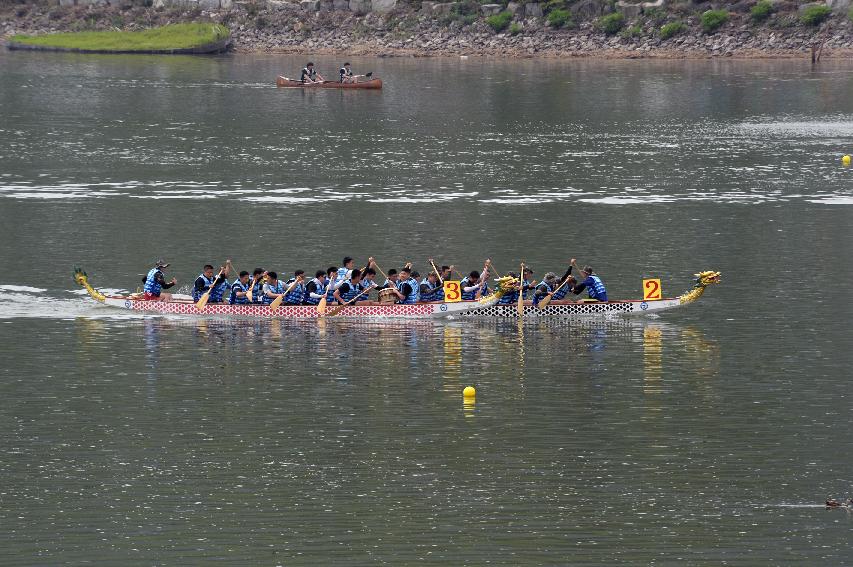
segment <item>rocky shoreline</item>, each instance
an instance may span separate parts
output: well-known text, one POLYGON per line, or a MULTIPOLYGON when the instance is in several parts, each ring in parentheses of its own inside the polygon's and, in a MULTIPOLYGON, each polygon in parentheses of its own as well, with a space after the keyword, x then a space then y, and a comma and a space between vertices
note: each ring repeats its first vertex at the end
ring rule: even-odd
MULTIPOLYGON (((542 11, 539 4, 515 5, 512 28, 497 32, 486 21, 484 14, 436 13, 435 3, 424 2, 418 6, 396 5, 386 11, 351 10, 351 4, 359 0, 304 0, 299 4, 270 0, 265 3, 218 0, 213 10, 203 10, 198 3, 188 8, 162 5, 136 6, 129 0, 118 0, 114 6, 104 3, 66 6, 47 4, 16 5, 0 8, 0 34, 6 39, 17 33, 35 34, 90 29, 134 29, 186 21, 214 21, 226 24, 232 32, 232 48, 238 52, 255 53, 336 54, 390 56, 596 57, 601 58, 697 58, 720 57, 759 58, 809 58, 813 48, 823 45, 823 59, 853 56, 853 24, 846 14, 834 14, 817 27, 800 24, 798 5, 778 2, 772 17, 758 25, 748 13, 754 2, 727 5, 728 20, 711 34, 703 32, 699 15, 711 4, 677 4, 664 10, 643 10, 625 21, 618 34, 601 31, 596 14, 607 14, 611 5, 595 0, 579 0, 586 10, 570 28, 555 28, 539 15, 542 11), (660 32, 662 24, 677 21, 682 25, 682 32, 663 40, 660 32)), ((491 4, 480 7, 496 6, 498 11, 507 10, 504 5, 491 4)))

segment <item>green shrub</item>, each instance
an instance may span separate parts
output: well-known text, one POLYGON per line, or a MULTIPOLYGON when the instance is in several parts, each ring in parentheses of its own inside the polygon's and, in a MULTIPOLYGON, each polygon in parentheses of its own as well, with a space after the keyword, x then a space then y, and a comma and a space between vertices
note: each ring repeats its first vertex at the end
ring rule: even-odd
POLYGON ((687 29, 685 25, 679 21, 671 22, 664 25, 660 28, 659 35, 662 40, 668 39, 683 32, 687 29))
POLYGON ((827 18, 831 13, 831 9, 825 5, 815 5, 807 7, 800 17, 802 23, 811 26, 817 26, 827 18))
POLYGON ((492 27, 495 32, 500 32, 509 26, 513 16, 509 11, 504 11, 500 13, 486 18, 486 23, 492 27))
POLYGON ((757 23, 762 22, 768 18, 773 13, 773 7, 769 0, 761 0, 753 6, 750 13, 753 21, 757 23))
POLYGON ((627 28, 620 33, 621 36, 627 39, 639 37, 642 35, 643 30, 641 26, 638 24, 627 28))
POLYGON ((556 9, 547 14, 547 23, 553 27, 559 28, 571 23, 572 17, 570 11, 563 9, 556 9))
POLYGON ((723 10, 709 10, 701 14, 701 24, 704 32, 708 34, 712 33, 728 21, 729 16, 727 11, 723 10))
POLYGON ((519 23, 515 22, 511 24, 509 29, 509 33, 514 36, 519 34, 522 30, 522 26, 519 23))
POLYGON ((619 12, 612 13, 602 16, 596 21, 596 27, 608 35, 612 35, 618 32, 622 27, 624 23, 624 18, 623 14, 619 12))
POLYGON ((653 7, 643 10, 643 16, 648 20, 658 23, 665 21, 667 14, 666 9, 659 7, 653 7))
POLYGON ((852 21, 853 21, 853 7, 852 5, 850 9, 848 12, 848 19, 852 21))
POLYGON ((543 8, 543 13, 546 15, 555 10, 565 10, 567 7, 566 0, 548 0, 545 4, 543 8))

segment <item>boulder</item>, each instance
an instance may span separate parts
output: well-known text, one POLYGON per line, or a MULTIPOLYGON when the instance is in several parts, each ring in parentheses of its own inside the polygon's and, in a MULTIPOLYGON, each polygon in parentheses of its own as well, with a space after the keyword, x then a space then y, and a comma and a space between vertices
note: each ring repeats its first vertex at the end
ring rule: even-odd
POLYGON ((333 0, 333 9, 336 11, 347 11, 349 8, 349 0, 333 0))
POLYGON ((229 11, 233 9, 233 0, 220 0, 220 9, 225 11, 229 11))
POLYGON ((535 2, 533 3, 528 3, 524 5, 524 17, 542 17, 543 13, 542 3, 535 2))
POLYGON ((199 0, 198 4, 199 8, 205 11, 211 12, 212 11, 218 11, 220 7, 220 0, 199 0))
POLYGON ((320 0, 300 0, 300 6, 303 11, 314 12, 319 11, 320 5, 320 0))
POLYGON ((801 4, 798 8, 799 13, 803 13, 809 8, 815 6, 822 6, 827 5, 822 2, 811 2, 809 3, 801 4))
POLYGON ((572 6, 572 13, 578 19, 593 19, 598 17, 607 12, 609 7, 608 3, 603 0, 581 0, 572 6))
POLYGON ((644 2, 641 5, 644 10, 651 8, 662 8, 667 5, 667 0, 657 0, 644 2))
POLYGON ((75 4, 75 0, 59 0, 59 5, 62 7, 74 6, 75 4))
POLYGON ((373 12, 382 13, 388 13, 392 11, 396 8, 397 4, 397 0, 372 0, 371 4, 373 12))
POLYGON ((641 4, 620 0, 616 2, 616 7, 618 11, 622 12, 624 16, 628 19, 637 18, 642 12, 645 4, 641 4))
POLYGON ((437 14, 449 14, 452 10, 456 3, 451 2, 449 3, 435 3, 432 7, 432 14, 436 15, 437 14))
POLYGON ((422 2, 421 3, 421 11, 428 13, 431 13, 433 6, 437 3, 435 2, 430 0, 426 0, 422 2))
POLYGON ((851 4, 851 0, 826 0, 826 5, 830 7, 835 13, 846 13, 849 9, 851 4))
POLYGON ((514 15, 518 13, 519 17, 523 15, 523 5, 516 2, 509 2, 506 7, 507 11, 508 11, 514 15))
POLYGON ((358 15, 363 15, 367 14, 370 10, 371 6, 371 0, 349 0, 349 10, 358 15))
POLYGON ((480 9, 483 16, 486 17, 498 14, 503 10, 503 6, 500 4, 485 4, 480 6, 480 9))

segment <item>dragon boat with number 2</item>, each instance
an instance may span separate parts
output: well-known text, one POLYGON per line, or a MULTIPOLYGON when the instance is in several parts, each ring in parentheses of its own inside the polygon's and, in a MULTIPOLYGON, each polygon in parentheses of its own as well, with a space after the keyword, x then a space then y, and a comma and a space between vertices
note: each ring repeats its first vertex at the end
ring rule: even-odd
POLYGON ((543 308, 524 302, 521 312, 516 304, 498 305, 500 298, 517 288, 518 282, 515 278, 507 276, 499 279, 496 292, 478 300, 406 304, 352 305, 329 305, 326 310, 315 305, 283 305, 277 308, 261 304, 206 304, 200 309, 190 296, 174 294, 172 301, 146 300, 140 294, 118 295, 107 295, 92 287, 85 272, 77 267, 74 274, 75 282, 86 290, 93 299, 105 305, 148 314, 168 314, 225 318, 249 318, 303 320, 323 318, 365 320, 395 318, 419 319, 449 317, 517 318, 521 316, 532 319, 551 318, 590 317, 655 313, 693 303, 703 295, 707 286, 720 283, 720 272, 706 271, 696 274, 694 288, 677 297, 652 300, 618 300, 605 302, 583 301, 572 303, 549 304, 543 308))

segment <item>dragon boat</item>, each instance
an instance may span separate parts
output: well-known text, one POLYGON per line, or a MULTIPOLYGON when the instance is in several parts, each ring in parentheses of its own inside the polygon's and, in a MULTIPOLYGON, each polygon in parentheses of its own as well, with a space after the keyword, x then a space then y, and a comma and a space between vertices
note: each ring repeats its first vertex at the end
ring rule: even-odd
MULTIPOLYGON (((249 318, 299 320, 323 318, 364 320, 396 318, 417 319, 449 317, 519 318, 517 304, 499 305, 500 298, 517 288, 518 281, 509 275, 499 279, 495 293, 474 301, 440 302, 429 303, 331 306, 323 313, 315 305, 283 305, 277 309, 261 304, 206 304, 200 311, 190 295, 173 294, 173 301, 145 300, 141 294, 109 295, 97 290, 89 283, 87 273, 76 267, 74 275, 75 282, 86 290, 93 299, 105 305, 144 313, 201 316, 227 318, 249 318)), ((693 288, 677 297, 654 300, 620 300, 604 302, 582 301, 575 303, 549 304, 543 308, 524 302, 523 317, 532 319, 553 318, 590 317, 655 313, 693 303, 703 295, 707 286, 720 283, 720 272, 705 271, 697 274, 693 288)))

